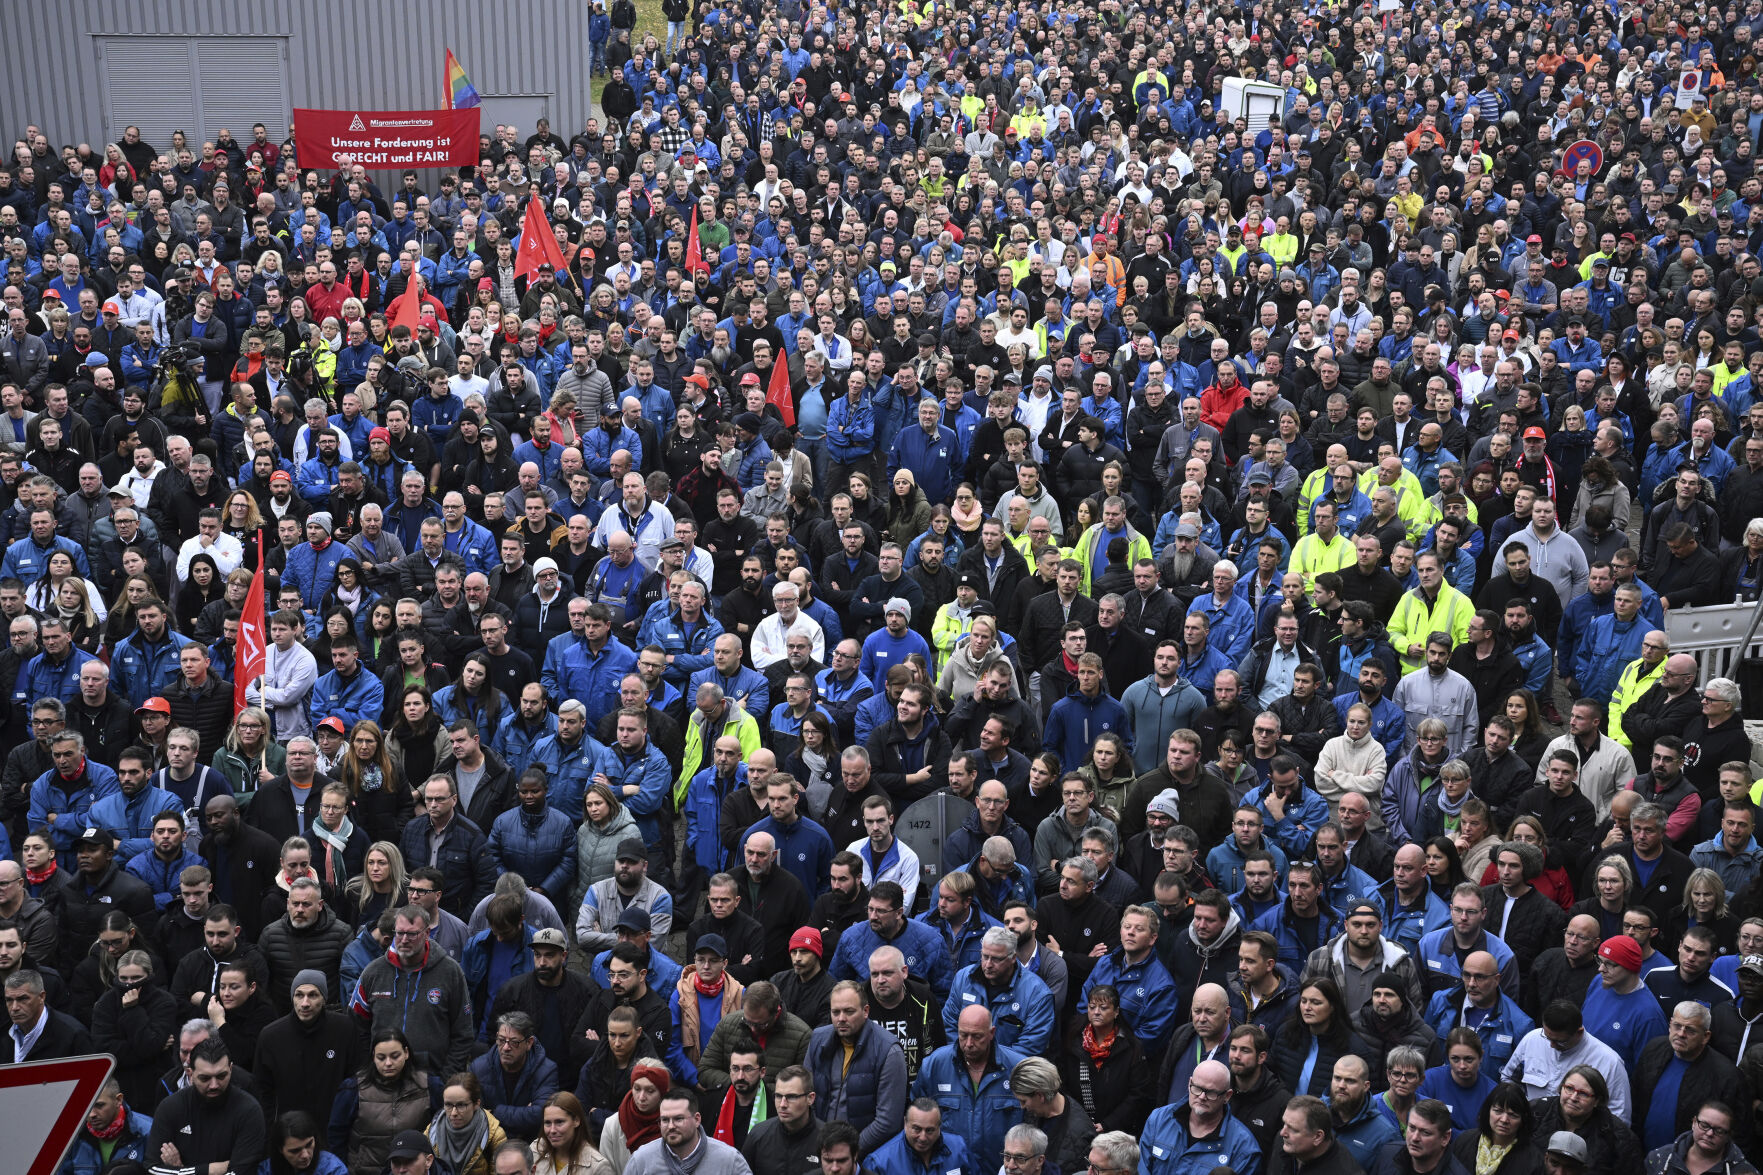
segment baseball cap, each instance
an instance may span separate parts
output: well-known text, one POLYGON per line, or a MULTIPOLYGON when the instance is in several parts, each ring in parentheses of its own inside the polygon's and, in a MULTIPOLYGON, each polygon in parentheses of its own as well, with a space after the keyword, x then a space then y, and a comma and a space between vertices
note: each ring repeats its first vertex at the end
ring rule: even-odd
POLYGON ((1638 974, 1642 963, 1642 953, 1639 944, 1632 938, 1625 934, 1616 934, 1604 941, 1598 951, 1598 957, 1616 964, 1627 970, 1638 974))
POLYGON ((797 929, 792 935, 788 944, 788 950, 805 949, 810 950, 818 957, 824 958, 824 944, 822 936, 819 930, 813 927, 804 926, 797 929))
POLYGON ((114 850, 116 846, 116 840, 114 834, 105 828, 97 827, 86 827, 74 840, 75 846, 86 843, 104 846, 114 850))
POLYGON ((277 470, 272 472, 269 478, 269 482, 272 486, 279 483, 291 484, 291 476, 286 470, 277 470))
POLYGON ((756 386, 760 384, 761 380, 756 372, 748 372, 742 376, 740 383, 742 387, 749 386, 756 386))
POLYGON ((315 730, 329 730, 343 737, 347 737, 347 729, 342 719, 335 716, 328 716, 315 725, 315 730))
POLYGON ((1534 425, 1525 429, 1523 433, 1523 440, 1529 440, 1533 439, 1542 440, 1546 439, 1546 434, 1544 429, 1539 426, 1534 425))
POLYGON ((1551 1134, 1546 1150, 1547 1154, 1572 1161, 1584 1166, 1588 1161, 1587 1147, 1585 1141, 1576 1133, 1566 1130, 1558 1130, 1551 1134))
POLYGON ((1502 339, 1505 340, 1519 341, 1521 337, 1517 331, 1509 329, 1502 334, 1502 339))
POLYGON ((726 959, 728 955, 728 949, 725 941, 721 935, 710 933, 698 937, 692 953, 713 952, 717 957, 726 959))
POLYGON ((637 837, 628 837, 621 839, 617 847, 615 861, 644 861, 648 859, 647 847, 644 841, 637 837))
POLYGON ((170 715, 171 709, 168 701, 164 697, 155 696, 149 698, 134 710, 137 715, 145 712, 149 712, 170 715))
POLYGON ((646 933, 652 931, 652 924, 650 915, 648 911, 637 907, 629 907, 621 915, 615 924, 615 929, 639 933, 646 933))
POLYGON ((1532 234, 1526 238, 1526 244, 1543 244, 1543 238, 1537 234, 1532 234))
POLYGON ((398 1132, 395 1136, 387 1153, 388 1160, 408 1160, 434 1154, 433 1148, 427 1136, 419 1130, 408 1129, 398 1132))
POLYGON ((568 951, 568 943, 562 931, 554 928, 544 928, 535 933, 531 945, 533 949, 544 948, 568 951))
POLYGON ((1763 974, 1763 955, 1757 954, 1750 954, 1744 956, 1740 961, 1738 968, 1739 971, 1752 970, 1763 974))
POLYGON ((114 300, 108 300, 103 305, 101 309, 103 313, 117 314, 120 315, 120 305, 114 300))
POLYGON ((118 496, 132 499, 132 490, 125 484, 120 482, 109 488, 108 495, 113 497, 118 496))

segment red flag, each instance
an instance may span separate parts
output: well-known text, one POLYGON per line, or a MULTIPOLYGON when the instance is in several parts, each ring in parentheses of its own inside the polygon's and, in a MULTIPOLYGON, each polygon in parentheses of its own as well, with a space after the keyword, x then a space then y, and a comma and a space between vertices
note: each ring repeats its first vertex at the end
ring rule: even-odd
POLYGON ((774 358, 766 399, 768 403, 776 406, 786 427, 795 427, 796 417, 791 388, 786 355, 780 354, 774 358))
POLYGON ((712 268, 704 261, 699 239, 699 225, 697 208, 694 204, 692 211, 685 255, 685 264, 689 274, 701 270, 707 272, 712 268))
POLYGON ((388 329, 402 325, 408 328, 413 339, 417 333, 424 304, 417 288, 416 282, 417 274, 412 274, 405 292, 396 299, 393 304, 394 309, 388 329))
POLYGON ((537 197, 529 201, 524 218, 516 255, 515 276, 536 274, 542 262, 550 264, 555 271, 566 269, 566 262, 557 243, 554 233, 537 197))
POLYGON ((267 656, 265 609, 264 533, 260 531, 258 565, 242 607, 236 644, 235 687, 235 711, 242 710, 247 704, 246 693, 249 683, 265 673, 267 656))

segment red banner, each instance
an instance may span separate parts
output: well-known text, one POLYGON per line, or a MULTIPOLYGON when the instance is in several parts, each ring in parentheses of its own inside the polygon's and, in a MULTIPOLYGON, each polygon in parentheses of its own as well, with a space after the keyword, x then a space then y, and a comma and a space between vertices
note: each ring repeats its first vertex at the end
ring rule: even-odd
POLYGON ((479 108, 432 111, 344 111, 295 109, 294 116, 296 150, 302 167, 333 168, 359 163, 370 169, 472 166, 479 162, 479 108))

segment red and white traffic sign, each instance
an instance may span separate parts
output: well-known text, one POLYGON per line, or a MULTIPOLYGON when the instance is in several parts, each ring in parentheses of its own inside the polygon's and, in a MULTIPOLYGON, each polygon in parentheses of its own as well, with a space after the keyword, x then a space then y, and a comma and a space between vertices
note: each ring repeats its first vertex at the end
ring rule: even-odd
POLYGON ((25 1175, 56 1175, 92 1104, 115 1063, 109 1054, 14 1065, 0 1066, 0 1121, 7 1123, 7 1151, 13 1159, 0 1163, 0 1169, 25 1175))

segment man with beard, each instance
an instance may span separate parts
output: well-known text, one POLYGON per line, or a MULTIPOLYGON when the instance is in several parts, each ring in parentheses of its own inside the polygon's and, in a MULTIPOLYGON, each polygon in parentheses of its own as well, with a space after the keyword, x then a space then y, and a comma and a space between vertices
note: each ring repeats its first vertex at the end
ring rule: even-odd
MULTIPOLYGON (((1400 1138, 1400 1132, 1390 1118, 1380 1111, 1372 1097, 1372 1085, 1368 1063, 1357 1054, 1337 1058, 1331 1077, 1328 1105, 1331 1135, 1342 1158, 1349 1158, 1362 1168, 1373 1162, 1384 1146, 1400 1138)), ((1300 1169, 1312 1171, 1312 1167, 1307 1164, 1300 1169)))
POLYGON ((939 1003, 947 997, 954 970, 948 946, 939 931, 924 922, 905 917, 903 891, 897 883, 884 881, 870 889, 866 923, 851 926, 842 936, 830 970, 835 979, 868 979, 869 960, 878 948, 888 944, 898 948, 906 964, 925 978, 939 1003))
POLYGON ((197 1175, 222 1175, 231 1170, 253 1170, 266 1154, 263 1111, 257 1100, 233 1086, 233 1066, 226 1044, 216 1035, 195 1046, 190 1053, 190 1085, 173 1093, 155 1109, 153 1129, 148 1138, 147 1155, 154 1166, 194 1170, 197 1175))
MULTIPOLYGON (((739 848, 744 863, 729 872, 741 897, 741 908, 760 923, 764 930, 765 949, 759 964, 761 973, 768 974, 788 966, 788 941, 797 928, 810 922, 809 898, 800 880, 788 870, 780 867, 775 838, 767 831, 753 831, 739 848)), ((769 794, 774 773, 758 773, 769 794)), ((775 772, 775 776, 788 782, 788 777, 775 772)), ((750 764, 750 782, 753 775, 750 764)))
POLYGON ((334 984, 342 955, 355 936, 347 923, 324 905, 323 886, 309 873, 291 882, 286 899, 286 913, 262 932, 258 946, 271 975, 266 991, 280 1010, 284 1011, 290 1006, 279 993, 292 991, 291 985, 294 975, 315 970, 334 984))
POLYGON ((862 881, 862 861, 853 853, 842 851, 835 855, 829 868, 829 889, 815 900, 806 928, 814 928, 821 937, 823 960, 829 956, 836 956, 838 943, 844 931, 867 917, 869 891, 862 881))
POLYGON ((361 1066, 361 1037, 351 1017, 329 1005, 332 982, 317 970, 301 970, 290 983, 291 1012, 265 1027, 258 1040, 254 1073, 258 1095, 270 1119, 295 1110, 309 1112, 318 1123, 327 1123, 335 1090, 361 1066))
POLYGON ((391 951, 367 964, 352 996, 351 1009, 372 1028, 398 1026, 409 1036, 414 1057, 428 1071, 456 1072, 468 1064, 474 1037, 468 981, 457 963, 429 941, 430 916, 426 909, 412 905, 398 910, 391 951), (430 993, 427 999, 411 1000, 407 994, 418 989, 430 993))
POLYGON ((1271 1039, 1268 1030, 1256 1024, 1240 1024, 1229 1030, 1227 1052, 1232 1084, 1231 1106, 1233 1115, 1247 1127, 1266 1153, 1266 1148, 1276 1143, 1281 1122, 1280 1111, 1291 1097, 1290 1092, 1267 1063, 1271 1039))
MULTIPOLYGON (((830 994, 833 982, 822 964, 824 949, 821 933, 810 925, 798 929, 790 938, 790 969, 774 974, 769 981, 777 988, 785 1006, 812 1029, 830 1021, 830 994)), ((779 1101, 779 1114, 783 1114, 783 1103, 779 1101)))
MULTIPOLYGON (((1009 732, 1008 749, 1019 755, 1032 755, 1039 752, 1041 745, 1040 724, 1032 704, 1018 695, 1014 669, 1006 662, 999 662, 987 670, 971 693, 958 699, 943 725, 952 744, 959 750, 979 748, 988 752, 987 759, 994 757, 986 746, 985 728, 988 721, 995 718, 1004 723, 1009 732)), ((1008 754, 995 757, 1002 759, 1012 757, 1008 754)))
POLYGON ((533 969, 508 980, 497 991, 486 1020, 495 1024, 508 1012, 523 1012, 533 1020, 535 1037, 547 1058, 557 1065, 559 1088, 574 1089, 580 1060, 572 1062, 573 1047, 572 1032, 600 988, 588 975, 565 966, 569 948, 562 932, 549 928, 535 932, 531 945, 533 969))
MULTIPOLYGON (((902 1049, 903 1042, 869 1015, 877 1001, 853 980, 836 983, 830 995, 830 1023, 813 1031, 803 1065, 813 1074, 816 1091, 815 1114, 822 1121, 864 1122, 858 1146, 867 1154, 898 1132, 905 1108, 909 1083, 909 1052, 902 1049)), ((916 1009, 933 1022, 936 1018, 927 1004, 916 1009)), ((878 960, 885 952, 898 961, 898 952, 890 947, 876 952, 878 960)), ((904 982, 904 964, 900 964, 899 975, 904 982)))

